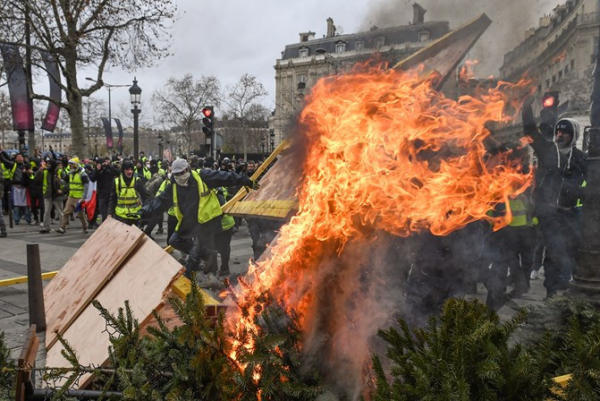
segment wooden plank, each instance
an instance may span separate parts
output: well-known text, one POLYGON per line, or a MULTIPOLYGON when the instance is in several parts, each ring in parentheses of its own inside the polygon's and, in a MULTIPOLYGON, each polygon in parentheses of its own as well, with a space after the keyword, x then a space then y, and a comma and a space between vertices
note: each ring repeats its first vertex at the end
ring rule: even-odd
MULTIPOLYGON (((268 157, 255 172, 252 176, 251 180, 255 181, 259 179, 264 172, 276 159, 279 154, 290 147, 291 142, 288 138, 284 138, 284 139, 279 145, 268 157)), ((230 209, 238 202, 248 194, 248 190, 246 187, 242 187, 234 196, 233 198, 223 205, 222 209, 225 213, 229 213, 230 209)))
POLYGON ((232 206, 228 213, 235 216, 246 217, 258 216, 268 218, 284 219, 297 208, 297 196, 296 191, 301 182, 302 175, 301 164, 296 156, 288 152, 284 152, 280 156, 278 160, 260 181, 261 186, 260 190, 251 192, 243 200, 232 206))
POLYGON ((425 73, 428 74, 432 71, 437 71, 440 75, 440 79, 436 82, 436 86, 439 90, 450 75, 458 66, 461 61, 472 47, 491 24, 491 21, 484 13, 470 22, 450 32, 429 45, 394 65, 394 69, 408 70, 423 64, 425 73))
POLYGON ((44 290, 44 299, 46 310, 47 329, 46 334, 46 348, 50 349, 57 341, 56 331, 62 334, 88 305, 94 297, 136 247, 144 236, 143 232, 136 227, 128 226, 113 219, 107 219, 90 237, 47 285, 44 290))
MULTIPOLYGON (((260 190, 252 192, 228 210, 228 214, 244 217, 257 217, 279 219, 286 219, 295 213, 298 206, 296 190, 299 186, 302 178, 301 161, 288 152, 283 152, 275 165, 269 170, 260 182, 261 186, 260 190)), ((451 32, 396 64, 393 68, 407 70, 423 64, 423 79, 429 79, 433 74, 439 77, 434 80, 436 89, 440 89, 446 80, 489 26, 492 21, 484 14, 483 14, 471 22, 451 32)))
MULTIPOLYGON (((128 299, 133 313, 143 327, 151 319, 153 310, 158 310, 162 307, 173 284, 185 270, 178 262, 148 237, 144 237, 141 244, 105 286, 95 298, 112 314, 117 314, 119 308, 124 307, 124 302, 128 299)), ((81 364, 86 365, 93 364, 97 366, 105 364, 108 358, 109 337, 105 330, 105 321, 99 314, 96 308, 90 304, 70 326, 63 335, 66 340, 77 353, 81 364)), ((61 356, 62 344, 58 343, 47 352, 46 366, 59 367, 68 367, 68 362, 61 356)), ((85 375, 79 382, 81 387, 85 388, 92 375, 85 375)), ((112 247, 105 250, 111 253, 112 247)))
MULTIPOLYGON (((172 287, 173 294, 184 300, 191 290, 191 282, 186 276, 182 276, 177 280, 175 281, 172 287)), ((220 302, 213 298, 208 292, 203 289, 200 289, 200 293, 202 294, 205 306, 214 305, 220 305, 220 302)))
POLYGON ((31 378, 31 369, 35 367, 35 363, 39 345, 39 338, 36 334, 36 325, 31 325, 29 329, 22 349, 18 361, 17 365, 19 369, 16 376, 16 401, 25 401, 26 397, 26 389, 28 386, 32 387, 33 385, 31 378))

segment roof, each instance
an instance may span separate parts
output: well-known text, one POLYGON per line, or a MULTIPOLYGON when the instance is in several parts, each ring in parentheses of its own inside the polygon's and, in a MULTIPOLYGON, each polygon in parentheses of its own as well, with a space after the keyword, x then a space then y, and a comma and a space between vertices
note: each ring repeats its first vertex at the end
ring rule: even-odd
POLYGON ((300 49, 305 48, 309 48, 309 55, 314 55, 318 49, 322 49, 330 53, 335 53, 335 47, 340 41, 346 43, 346 50, 351 51, 356 50, 356 42, 362 42, 364 49, 376 49, 375 42, 376 38, 383 36, 385 37, 385 46, 410 42, 414 43, 419 42, 419 33, 425 31, 429 31, 431 40, 438 38, 449 32, 449 23, 446 21, 433 21, 421 24, 393 27, 380 29, 376 28, 366 32, 361 32, 353 34, 340 35, 287 45, 282 55, 282 60, 298 58, 300 49))

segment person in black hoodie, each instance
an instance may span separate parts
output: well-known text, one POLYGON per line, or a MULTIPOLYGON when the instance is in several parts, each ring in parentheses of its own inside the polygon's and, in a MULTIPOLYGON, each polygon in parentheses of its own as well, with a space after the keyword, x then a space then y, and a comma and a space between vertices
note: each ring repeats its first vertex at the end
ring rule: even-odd
POLYGON ((546 245, 545 274, 544 285, 547 291, 547 297, 551 297, 561 290, 566 290, 575 268, 575 256, 578 243, 581 237, 581 223, 580 208, 576 207, 579 199, 583 198, 582 187, 586 175, 585 154, 575 146, 580 133, 580 127, 576 120, 565 118, 561 119, 554 125, 553 140, 547 140, 536 125, 531 106, 531 101, 527 101, 523 108, 524 133, 533 139, 531 145, 538 159, 538 167, 535 179, 534 196, 535 210, 546 245))
POLYGON ((98 214, 102 215, 102 222, 107 219, 109 212, 109 201, 114 179, 120 175, 120 170, 112 165, 109 158, 107 157, 101 162, 96 163, 95 168, 89 175, 90 181, 97 183, 96 192, 98 214))

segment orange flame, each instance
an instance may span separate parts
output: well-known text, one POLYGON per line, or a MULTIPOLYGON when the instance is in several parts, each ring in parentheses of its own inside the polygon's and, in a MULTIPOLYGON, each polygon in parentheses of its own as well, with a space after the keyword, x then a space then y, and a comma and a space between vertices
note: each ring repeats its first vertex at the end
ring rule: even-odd
POLYGON ((528 82, 513 84, 499 82, 495 88, 483 90, 475 95, 452 100, 433 89, 430 81, 419 79, 420 70, 407 73, 393 70, 373 69, 322 79, 314 86, 300 117, 300 125, 309 145, 303 168, 303 181, 299 190, 299 211, 283 228, 267 259, 259 265, 251 265, 246 280, 236 295, 237 302, 243 305, 252 305, 247 316, 233 314, 230 320, 236 331, 253 330, 255 317, 263 308, 261 295, 268 291, 274 299, 299 315, 301 327, 306 327, 316 297, 315 290, 320 262, 333 253, 341 254, 348 240, 372 238, 369 234, 380 229, 397 236, 406 236, 427 229, 436 235, 446 235, 476 220, 493 221, 495 230, 507 225, 506 219, 489 217, 486 213, 495 205, 525 190, 532 178, 521 173, 516 165, 486 162, 486 151, 483 141, 491 135, 486 126, 487 121, 509 122, 513 117, 506 113, 507 109, 515 110, 521 104, 510 101, 511 93, 522 89, 528 82))

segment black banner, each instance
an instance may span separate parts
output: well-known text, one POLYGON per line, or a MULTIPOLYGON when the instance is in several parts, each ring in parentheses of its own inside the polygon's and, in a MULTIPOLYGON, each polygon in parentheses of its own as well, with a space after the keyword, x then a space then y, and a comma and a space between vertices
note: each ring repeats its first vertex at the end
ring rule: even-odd
POLYGON ((7 44, 0 44, 0 50, 4 63, 4 67, 7 78, 13 118, 13 129, 17 131, 25 131, 34 130, 33 102, 29 95, 26 76, 21 56, 16 46, 7 44))
POLYGON ((111 123, 109 119, 105 117, 101 117, 105 131, 106 138, 108 150, 113 148, 113 140, 111 123))
MULTIPOLYGON (((61 96, 62 92, 60 86, 60 75, 58 66, 53 57, 48 52, 43 52, 42 56, 47 73, 50 87, 49 97, 57 102, 57 103, 61 101, 61 96)), ((42 124, 42 129, 48 131, 53 132, 56 126, 60 112, 60 107, 56 104, 52 102, 49 102, 47 112, 42 124)))
POLYGON ((120 120, 115 118, 114 120, 117 126, 118 130, 119 136, 117 144, 117 148, 120 154, 121 152, 122 154, 123 142, 123 129, 120 120))

